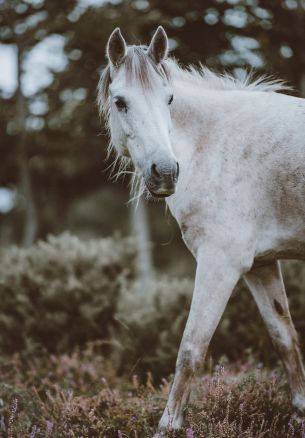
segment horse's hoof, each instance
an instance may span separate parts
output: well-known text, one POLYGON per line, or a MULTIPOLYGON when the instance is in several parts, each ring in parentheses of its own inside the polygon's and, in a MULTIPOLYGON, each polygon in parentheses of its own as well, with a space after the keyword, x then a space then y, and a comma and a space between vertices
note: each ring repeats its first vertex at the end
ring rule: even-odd
POLYGON ((166 410, 163 414, 158 426, 158 430, 154 436, 152 437, 155 438, 161 438, 168 437, 168 433, 181 430, 183 421, 183 417, 177 415, 173 417, 168 415, 167 411, 166 410))
POLYGON ((153 435, 153 438, 165 438, 167 436, 166 431, 160 431, 158 432, 153 435))

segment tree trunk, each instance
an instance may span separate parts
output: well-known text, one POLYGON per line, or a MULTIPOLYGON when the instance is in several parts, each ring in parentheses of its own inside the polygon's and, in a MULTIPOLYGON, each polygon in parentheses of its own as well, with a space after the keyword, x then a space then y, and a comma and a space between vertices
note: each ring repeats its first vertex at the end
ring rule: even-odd
POLYGON ((17 49, 17 120, 19 135, 18 143, 17 147, 18 153, 17 157, 19 170, 19 188, 20 192, 24 198, 25 203, 24 210, 24 221, 21 241, 21 245, 25 247, 31 246, 36 238, 38 225, 37 216, 37 212, 34 200, 28 161, 26 146, 27 135, 26 130, 26 105, 25 98, 23 94, 21 81, 23 52, 21 44, 18 44, 17 49))
POLYGON ((147 208, 145 203, 141 198, 136 206, 134 206, 132 210, 132 221, 133 235, 136 237, 138 253, 138 259, 137 257, 138 264, 137 269, 143 292, 145 293, 149 284, 153 278, 153 267, 151 245, 149 225, 147 214, 147 208))

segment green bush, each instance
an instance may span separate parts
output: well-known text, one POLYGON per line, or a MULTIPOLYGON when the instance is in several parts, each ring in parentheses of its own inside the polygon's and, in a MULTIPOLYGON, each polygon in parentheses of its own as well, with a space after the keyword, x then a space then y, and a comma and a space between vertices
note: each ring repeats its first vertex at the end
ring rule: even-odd
POLYGON ((2 255, 0 266, 0 349, 6 353, 31 347, 37 343, 49 351, 67 351, 77 344, 81 345, 90 340, 99 339, 108 339, 111 328, 117 324, 114 317, 122 288, 135 277, 135 247, 131 238, 119 239, 110 238, 83 242, 67 233, 57 237, 50 236, 46 242, 41 241, 29 249, 12 248, 2 255))

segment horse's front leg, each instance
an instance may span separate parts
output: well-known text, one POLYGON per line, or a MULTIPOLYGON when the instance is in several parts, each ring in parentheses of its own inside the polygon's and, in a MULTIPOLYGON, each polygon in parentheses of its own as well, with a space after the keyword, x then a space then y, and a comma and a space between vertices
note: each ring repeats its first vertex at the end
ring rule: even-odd
POLYGON ((159 432, 155 437, 160 437, 165 435, 167 429, 179 429, 183 421, 183 411, 189 396, 192 378, 202 365, 211 338, 218 324, 233 289, 241 274, 226 255, 220 250, 212 249, 206 246, 198 251, 195 285, 190 311, 178 354, 176 365, 176 370, 168 401, 162 417, 159 424, 159 432))

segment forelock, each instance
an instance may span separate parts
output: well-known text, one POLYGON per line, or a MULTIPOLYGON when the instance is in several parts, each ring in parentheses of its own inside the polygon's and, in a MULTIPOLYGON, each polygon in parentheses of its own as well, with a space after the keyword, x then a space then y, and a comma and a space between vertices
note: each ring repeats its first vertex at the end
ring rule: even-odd
POLYGON ((157 65, 148 55, 146 46, 130 46, 127 51, 126 58, 124 63, 126 71, 127 83, 138 83, 145 89, 151 89, 155 83, 155 73, 160 76, 165 80, 169 80, 168 72, 166 70, 165 63, 157 65))

